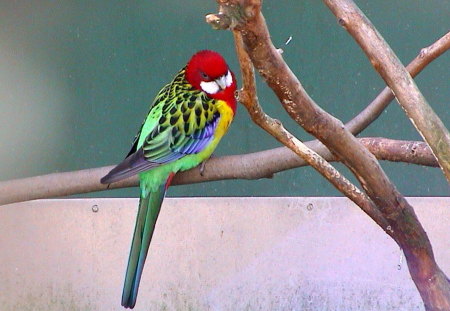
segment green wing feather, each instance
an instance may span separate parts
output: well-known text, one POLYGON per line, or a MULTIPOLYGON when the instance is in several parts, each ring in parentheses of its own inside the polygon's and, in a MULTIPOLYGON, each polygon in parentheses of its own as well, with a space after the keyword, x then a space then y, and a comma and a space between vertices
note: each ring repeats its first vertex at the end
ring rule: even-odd
POLYGON ((204 93, 193 88, 184 78, 184 68, 170 84, 166 85, 158 94, 150 108, 147 118, 135 138, 131 149, 124 161, 117 166, 100 181, 104 183, 115 182, 136 174, 182 158, 187 155, 198 153, 204 149, 213 138, 220 116, 215 105, 216 101, 207 97, 204 93))

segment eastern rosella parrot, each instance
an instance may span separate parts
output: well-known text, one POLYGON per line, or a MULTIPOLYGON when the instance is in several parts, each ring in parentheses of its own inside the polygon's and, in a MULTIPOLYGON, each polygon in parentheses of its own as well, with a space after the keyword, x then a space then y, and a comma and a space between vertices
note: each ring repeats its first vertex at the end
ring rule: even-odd
POLYGON ((226 132, 236 112, 236 80, 222 56, 215 51, 204 50, 196 53, 174 79, 159 92, 150 108, 149 112, 133 142, 132 147, 125 159, 100 180, 102 184, 110 184, 139 173, 140 187, 140 198, 137 216, 125 278, 122 296, 122 306, 132 309, 135 305, 141 276, 158 215, 167 189, 175 173, 193 168, 209 158, 226 132))

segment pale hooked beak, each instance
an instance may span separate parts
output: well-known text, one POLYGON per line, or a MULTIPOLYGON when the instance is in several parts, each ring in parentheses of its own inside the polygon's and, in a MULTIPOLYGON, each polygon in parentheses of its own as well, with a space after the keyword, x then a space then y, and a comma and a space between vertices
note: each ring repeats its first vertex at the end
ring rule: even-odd
POLYGON ((227 87, 227 77, 225 75, 215 80, 215 81, 222 91, 223 90, 227 87))
POLYGON ((231 86, 233 82, 233 78, 232 73, 228 70, 227 74, 220 77, 212 81, 204 81, 200 82, 200 86, 202 90, 208 94, 216 94, 217 92, 225 90, 226 88, 231 86))

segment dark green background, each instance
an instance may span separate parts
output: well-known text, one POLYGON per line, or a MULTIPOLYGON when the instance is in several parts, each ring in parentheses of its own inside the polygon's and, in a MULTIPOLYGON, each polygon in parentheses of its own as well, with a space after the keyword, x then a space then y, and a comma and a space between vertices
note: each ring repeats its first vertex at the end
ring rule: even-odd
MULTIPOLYGON (((173 77, 195 51, 206 48, 216 50, 224 55, 235 72, 239 73, 231 33, 227 31, 213 31, 204 21, 204 14, 217 11, 214 0, 194 1, 1 1, 0 5, 0 158, 1 180, 108 165, 119 162, 128 151, 131 142, 147 111, 148 106, 159 89, 173 77)), ((263 9, 274 43, 284 50, 284 57, 314 100, 326 110, 345 122, 367 105, 384 85, 360 49, 343 29, 337 25, 335 18, 320 0, 302 1, 265 1, 263 9), (284 45, 291 35, 293 41, 284 45)), ((450 0, 383 1, 357 1, 403 62, 408 63, 422 49, 450 30, 450 0)), ((272 179, 253 181, 223 181, 171 188, 170 196, 325 196, 339 194, 311 168, 301 168, 278 174, 272 179)), ((439 169, 402 164, 382 163, 389 176, 405 195, 422 196, 450 195, 448 185, 439 169)), ((229 133, 216 151, 216 155, 245 153, 280 146, 277 142, 251 122, 244 109, 240 106, 238 114, 229 133)), ((416 79, 426 98, 448 127, 450 123, 449 103, 450 93, 450 54, 447 53, 432 64, 416 79)), ((396 103, 392 103, 379 119, 361 135, 380 136, 419 141, 419 136, 396 103)), ((281 120, 287 128, 303 140, 312 139, 289 118, 270 91, 259 81, 259 97, 266 112, 281 120)), ((93 194, 104 196, 137 196, 136 188, 93 194)))

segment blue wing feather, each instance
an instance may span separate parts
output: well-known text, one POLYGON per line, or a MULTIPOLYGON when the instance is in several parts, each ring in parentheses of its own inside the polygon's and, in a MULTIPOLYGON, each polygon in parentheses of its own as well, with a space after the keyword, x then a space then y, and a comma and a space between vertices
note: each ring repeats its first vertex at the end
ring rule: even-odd
POLYGON ((220 117, 219 114, 215 114, 213 118, 202 128, 198 129, 189 135, 180 132, 181 130, 177 127, 172 128, 160 133, 151 140, 152 144, 145 144, 135 152, 131 154, 105 176, 101 179, 101 183, 106 184, 122 180, 136 174, 153 168, 161 165, 175 161, 187 155, 199 153, 205 148, 212 139, 220 117), (175 144, 174 137, 178 136, 184 137, 175 144))

